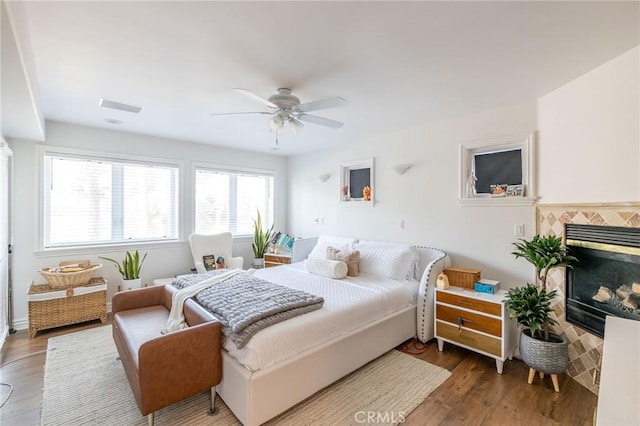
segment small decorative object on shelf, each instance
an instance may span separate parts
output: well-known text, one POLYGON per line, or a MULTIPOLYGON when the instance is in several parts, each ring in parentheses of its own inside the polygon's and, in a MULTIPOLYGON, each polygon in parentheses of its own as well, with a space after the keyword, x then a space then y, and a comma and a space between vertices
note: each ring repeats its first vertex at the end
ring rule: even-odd
POLYGON ((449 283, 453 286, 471 289, 474 289, 476 282, 480 280, 481 276, 481 271, 476 269, 472 269, 457 267, 446 267, 443 272, 448 277, 449 283))
POLYGON ((441 289, 445 289, 449 288, 449 281, 447 275, 443 273, 441 273, 437 276, 437 280, 436 284, 437 288, 441 289))
POLYGON ((491 186, 490 184, 491 196, 494 197, 505 197, 507 193, 507 189, 508 185, 506 184, 492 184, 491 186))
POLYGON ((481 279, 475 283, 475 291, 482 293, 492 294, 496 294, 500 289, 500 281, 485 279, 481 279))
POLYGON ((371 201, 371 190, 370 186, 365 186, 363 189, 363 201, 371 201))

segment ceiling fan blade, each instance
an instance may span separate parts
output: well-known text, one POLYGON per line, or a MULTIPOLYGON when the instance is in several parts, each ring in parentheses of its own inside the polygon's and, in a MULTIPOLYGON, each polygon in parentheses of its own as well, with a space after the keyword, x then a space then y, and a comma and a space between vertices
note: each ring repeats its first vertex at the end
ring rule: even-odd
POLYGON ((338 97, 332 97, 304 103, 298 106, 298 110, 302 112, 309 112, 323 109, 334 108, 344 106, 348 103, 344 98, 338 97))
POLYGON ((304 121, 324 126, 336 129, 341 128, 344 123, 333 120, 313 115, 301 114, 297 116, 298 120, 304 121))
POLYGON ((273 108, 278 108, 278 106, 272 102, 267 99, 262 97, 251 91, 247 89, 239 88, 233 88, 232 90, 237 91, 235 92, 241 93, 250 98, 268 107, 273 108))
POLYGON ((212 113, 209 115, 214 116, 235 115, 255 114, 262 114, 271 115, 272 113, 262 111, 264 112, 238 112, 218 113, 212 113))

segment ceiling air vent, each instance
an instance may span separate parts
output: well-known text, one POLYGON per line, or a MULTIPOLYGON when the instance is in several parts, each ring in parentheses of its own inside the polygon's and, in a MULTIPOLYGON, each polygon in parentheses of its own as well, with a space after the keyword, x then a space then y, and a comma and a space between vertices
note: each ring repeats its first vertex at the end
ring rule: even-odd
POLYGON ((141 107, 126 104, 108 100, 104 99, 100 99, 99 105, 102 107, 114 109, 123 111, 137 114, 141 112, 143 108, 141 107))

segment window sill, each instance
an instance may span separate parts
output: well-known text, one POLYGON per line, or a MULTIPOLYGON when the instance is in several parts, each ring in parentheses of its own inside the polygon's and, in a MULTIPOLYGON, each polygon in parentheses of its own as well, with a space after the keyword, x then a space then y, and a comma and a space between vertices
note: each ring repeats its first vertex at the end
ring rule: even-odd
POLYGON ((34 254, 38 257, 56 257, 74 255, 101 254, 112 252, 118 252, 136 250, 142 251, 147 250, 162 249, 178 247, 183 247, 188 242, 179 240, 173 240, 160 242, 156 241, 150 242, 144 242, 120 244, 99 245, 79 247, 74 247, 54 248, 35 251, 34 254))
POLYGON ((495 197, 497 198, 489 197, 479 197, 475 198, 468 198, 458 199, 459 205, 464 206, 531 206, 535 203, 536 199, 535 197, 495 197))

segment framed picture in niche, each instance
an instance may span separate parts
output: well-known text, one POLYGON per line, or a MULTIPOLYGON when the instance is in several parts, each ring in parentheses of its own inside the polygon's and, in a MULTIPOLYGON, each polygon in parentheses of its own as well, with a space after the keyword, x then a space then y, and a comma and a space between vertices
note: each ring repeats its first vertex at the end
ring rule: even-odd
POLYGON ((460 159, 459 189, 458 200, 460 205, 531 205, 535 202, 536 196, 535 192, 534 133, 525 133, 492 139, 468 142, 460 145, 460 159))
POLYGON ((340 202, 364 205, 368 205, 372 206, 374 203, 374 158, 359 160, 342 163, 341 165, 340 202))

